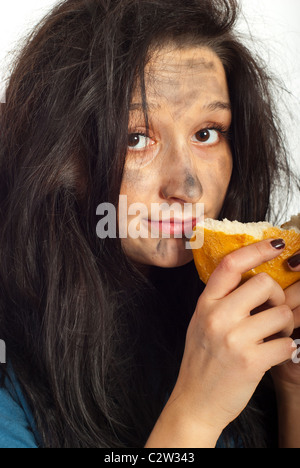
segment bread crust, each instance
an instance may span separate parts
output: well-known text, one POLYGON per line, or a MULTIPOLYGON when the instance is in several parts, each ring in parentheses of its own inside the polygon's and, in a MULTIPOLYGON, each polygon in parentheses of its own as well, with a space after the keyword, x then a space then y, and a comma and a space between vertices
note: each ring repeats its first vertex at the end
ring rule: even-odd
MULTIPOLYGON (((207 283, 212 273, 226 255, 240 248, 254 243, 264 239, 276 239, 280 238, 285 241, 286 247, 280 256, 249 271, 242 276, 242 283, 259 273, 264 272, 270 275, 284 289, 300 280, 300 272, 293 272, 288 268, 287 260, 295 254, 300 248, 300 234, 293 229, 288 230, 284 230, 277 227, 271 227, 263 231, 263 239, 257 239, 251 235, 245 234, 227 234, 221 231, 215 231, 204 228, 204 243, 202 248, 193 250, 194 261, 200 278, 202 282, 207 283)), ((203 227, 196 227, 195 229, 203 229, 203 227)), ((192 236, 191 242, 194 240, 192 236)))

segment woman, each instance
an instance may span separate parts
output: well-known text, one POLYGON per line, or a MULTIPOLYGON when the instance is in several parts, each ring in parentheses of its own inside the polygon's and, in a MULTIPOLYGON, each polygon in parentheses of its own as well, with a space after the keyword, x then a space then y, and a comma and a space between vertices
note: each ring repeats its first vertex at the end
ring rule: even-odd
MULTIPOLYGON (((149 208, 152 203, 204 204, 205 216, 256 222, 273 216, 275 188, 290 186, 292 180, 281 136, 278 130, 268 76, 233 33, 237 10, 235 0, 195 0, 186 5, 180 0, 67 0, 56 7, 33 33, 17 61, 10 80, 1 117, 1 329, 1 338, 6 342, 8 365, 2 368, 1 438, 6 446, 57 447, 135 447, 272 446, 272 418, 276 418, 276 409, 265 404, 276 399, 273 384, 263 376, 270 368, 290 359, 294 350, 290 336, 298 325, 299 283, 285 292, 271 279, 250 280, 242 290, 239 286, 240 273, 279 254, 284 245, 275 239, 239 251, 221 265, 206 288, 199 282, 185 238, 174 236, 174 224, 170 238, 164 237, 160 228, 153 237, 96 236, 97 207, 104 202, 119 206, 119 195, 127 196, 128 204, 138 202, 149 208), (250 311, 264 304, 262 313, 251 318, 250 311), (273 334, 269 343, 260 342, 273 334)), ((292 423, 286 416, 295 414, 294 407, 300 380, 290 362, 273 373, 282 427, 288 439, 281 444, 290 444, 292 423)), ((146 232, 159 225, 159 218, 144 219, 146 232)))

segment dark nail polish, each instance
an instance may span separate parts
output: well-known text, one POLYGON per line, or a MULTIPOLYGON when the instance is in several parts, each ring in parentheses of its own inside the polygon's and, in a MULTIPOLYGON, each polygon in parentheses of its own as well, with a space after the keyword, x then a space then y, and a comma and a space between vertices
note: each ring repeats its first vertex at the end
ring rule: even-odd
POLYGON ((288 261, 289 266, 293 268, 295 268, 299 266, 300 264, 300 254, 298 254, 293 257, 291 257, 288 261))
POLYGON ((281 250, 285 248, 285 243, 283 239, 278 239, 273 241, 272 240, 271 244, 273 248, 277 250, 281 250))

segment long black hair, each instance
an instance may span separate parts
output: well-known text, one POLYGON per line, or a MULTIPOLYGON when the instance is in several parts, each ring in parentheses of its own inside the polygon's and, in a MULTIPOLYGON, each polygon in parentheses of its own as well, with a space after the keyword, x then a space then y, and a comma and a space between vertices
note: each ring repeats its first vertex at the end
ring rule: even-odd
MULTIPOLYGON (((200 293, 203 289, 192 263, 174 270, 153 268, 149 279, 145 278, 125 256, 119 239, 100 240, 96 235, 96 207, 103 202, 110 202, 117 206, 127 149, 128 117, 132 91, 139 77, 144 97, 143 73, 152 50, 172 41, 179 45, 196 44, 211 47, 222 60, 227 76, 233 112, 231 139, 234 164, 232 179, 220 218, 237 219, 244 222, 264 220, 271 215, 271 199, 278 185, 286 187, 291 179, 285 151, 276 120, 268 75, 232 32, 238 9, 234 0, 66 0, 57 5, 32 33, 13 67, 0 117, 0 255, 0 338, 6 341, 7 355, 32 410, 43 447, 143 447, 175 382, 183 351, 186 330, 200 293)), ((247 446, 263 445, 263 437, 252 412, 239 418, 240 439, 247 446)))

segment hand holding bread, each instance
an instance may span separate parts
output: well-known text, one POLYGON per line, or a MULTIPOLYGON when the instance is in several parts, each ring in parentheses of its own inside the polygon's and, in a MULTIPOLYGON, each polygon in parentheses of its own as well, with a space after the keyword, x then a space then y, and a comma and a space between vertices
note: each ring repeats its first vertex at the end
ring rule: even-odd
MULTIPOLYGON (((294 350, 293 341, 290 337, 294 328, 294 316, 292 310, 286 303, 285 293, 278 283, 267 274, 255 275, 241 285, 241 279, 248 272, 262 264, 272 261, 278 257, 284 249, 283 241, 264 240, 238 249, 225 256, 213 271, 205 288, 199 299, 188 329, 184 354, 177 382, 159 421, 161 427, 178 431, 180 435, 189 434, 189 444, 197 444, 205 433, 208 446, 214 446, 223 429, 240 414, 247 404, 265 373, 271 368, 291 359, 294 350), (253 315, 252 311, 264 305, 264 308, 260 313, 253 315), (176 430, 176 421, 180 422, 176 430)), ((181 448, 187 445, 176 445, 181 448)))
MULTIPOLYGON (((285 262, 300 249, 300 231, 296 225, 277 228, 265 223, 246 225, 235 222, 206 220, 204 224, 204 244, 202 248, 193 251, 195 262, 201 279, 207 284, 199 299, 188 329, 184 353, 178 378, 172 393, 158 421, 159 429, 163 428, 167 434, 169 430, 178 435, 177 447, 202 447, 201 442, 209 447, 214 447, 218 438, 225 427, 238 416, 247 404, 265 373, 271 368, 291 359, 294 349, 291 336, 295 323, 294 315, 291 307, 295 294, 288 302, 284 288, 300 279, 300 272, 290 270, 285 262), (260 313, 251 314, 258 307, 263 307, 260 313)), ((292 292, 293 285, 287 292, 292 292)), ((150 440, 150 444, 158 441, 150 440)))
MULTIPOLYGON (((265 222, 243 224, 236 221, 231 222, 226 219, 221 221, 206 219, 203 226, 201 225, 196 226, 194 235, 191 240, 192 247, 197 230, 202 230, 204 237, 204 241, 203 246, 199 249, 193 249, 194 261, 201 280, 206 284, 209 278, 215 269, 224 257, 235 250, 265 239, 282 239, 285 244, 285 248, 280 256, 246 272, 242 277, 243 282, 255 275, 264 272, 269 274, 284 289, 300 280, 300 272, 296 265, 293 267, 293 262, 288 265, 288 260, 296 255, 300 249, 300 214, 297 216, 293 216, 290 221, 280 227, 274 226, 265 222)), ((297 256, 294 265, 296 264, 297 256)))

